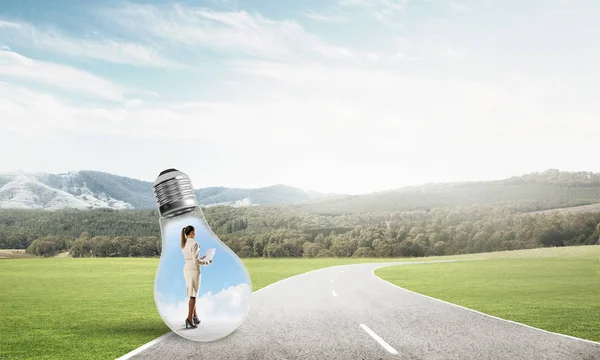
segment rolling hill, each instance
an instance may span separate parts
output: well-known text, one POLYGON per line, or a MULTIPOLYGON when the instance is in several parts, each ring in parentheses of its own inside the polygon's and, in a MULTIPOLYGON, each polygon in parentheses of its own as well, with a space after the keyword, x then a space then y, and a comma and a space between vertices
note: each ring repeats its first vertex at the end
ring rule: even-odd
POLYGON ((428 184, 363 195, 344 195, 324 198, 286 206, 297 211, 332 215, 384 211, 426 210, 435 208, 480 205, 510 205, 522 207, 526 211, 534 211, 600 203, 600 173, 582 172, 564 172, 554 169, 539 173, 533 173, 502 180, 493 181, 438 184, 428 184))
MULTIPOLYGON (((521 207, 524 211, 537 211, 600 203, 600 173, 548 170, 540 173, 532 173, 496 181, 430 184, 362 195, 333 195, 318 193, 284 185, 276 185, 255 189, 246 189, 219 187, 208 187, 195 190, 198 200, 202 206, 216 206, 223 205, 237 207, 264 205, 284 208, 288 210, 333 215, 385 211, 427 210, 435 208, 480 205, 505 205, 521 207)), ((152 183, 97 171, 78 171, 65 174, 49 174, 43 173, 31 174, 16 172, 0 174, 0 208, 39 209, 80 209, 99 208, 122 209, 155 209, 155 203, 152 193, 152 183)))
MULTIPOLYGON (((0 209, 42 209, 55 210, 72 208, 77 209, 104 208, 119 209, 152 209, 156 207, 152 191, 152 183, 102 172, 94 171, 77 171, 64 174, 31 173, 15 172, 0 174, 0 209)), ((201 205, 206 206, 224 205, 233 206, 248 206, 300 202, 318 198, 326 195, 285 185, 275 185, 267 187, 254 189, 243 189, 220 187, 201 188, 196 190, 196 195, 201 205)))

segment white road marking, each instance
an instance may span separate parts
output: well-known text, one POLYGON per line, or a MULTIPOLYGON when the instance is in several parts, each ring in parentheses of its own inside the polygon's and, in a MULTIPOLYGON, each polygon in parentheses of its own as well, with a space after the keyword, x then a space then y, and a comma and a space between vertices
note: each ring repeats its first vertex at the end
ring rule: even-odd
POLYGON ((333 279, 329 280, 332 282, 330 283, 334 283, 334 280, 333 279))
POLYGON ((392 354, 396 355, 399 353, 391 346, 364 324, 360 324, 361 328, 366 332, 373 338, 387 351, 392 354))
POLYGON ((337 297, 337 295, 335 291, 332 291, 332 295, 335 297, 337 297))

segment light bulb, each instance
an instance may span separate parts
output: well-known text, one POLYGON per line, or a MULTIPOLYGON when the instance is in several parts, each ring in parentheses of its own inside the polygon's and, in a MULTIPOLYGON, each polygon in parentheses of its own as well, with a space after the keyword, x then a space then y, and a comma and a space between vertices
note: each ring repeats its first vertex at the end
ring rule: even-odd
POLYGON ((161 318, 170 329, 179 335, 190 340, 205 342, 218 340, 232 333, 242 324, 250 308, 252 289, 249 273, 240 258, 216 236, 209 226, 197 201, 192 184, 187 175, 175 169, 169 169, 160 173, 153 185, 154 196, 158 205, 162 244, 162 249, 154 286, 154 296, 156 305, 161 318), (197 266, 199 273, 193 270, 194 266, 190 260, 186 262, 183 251, 191 252, 193 241, 198 243, 200 250, 200 257, 205 256, 207 249, 215 248, 212 264, 197 266), (190 298, 195 294, 195 308, 199 322, 187 323, 190 306, 190 298), (184 237, 184 241, 190 248, 182 248, 182 231, 190 225, 195 229, 195 239, 192 233, 184 237))

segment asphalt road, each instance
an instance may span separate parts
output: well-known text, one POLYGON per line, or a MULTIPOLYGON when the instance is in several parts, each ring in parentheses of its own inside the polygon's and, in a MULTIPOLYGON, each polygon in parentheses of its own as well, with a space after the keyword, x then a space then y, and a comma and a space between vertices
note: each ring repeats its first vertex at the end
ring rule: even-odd
MULTIPOLYGON (((373 274, 373 269, 389 263, 340 266, 317 270, 280 281, 253 294, 252 307, 243 325, 228 337, 213 343, 199 343, 187 340, 171 333, 161 341, 128 358, 133 359, 313 359, 337 360, 360 359, 553 359, 561 360, 600 359, 600 344, 566 337, 494 318, 405 290, 380 279, 373 274)), ((420 263, 411 262, 391 264, 415 266, 420 263)))

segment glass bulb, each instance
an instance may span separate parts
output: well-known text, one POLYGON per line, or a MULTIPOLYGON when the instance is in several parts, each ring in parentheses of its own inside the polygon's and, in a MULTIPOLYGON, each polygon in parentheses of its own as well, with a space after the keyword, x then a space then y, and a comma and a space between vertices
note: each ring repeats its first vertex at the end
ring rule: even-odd
POLYGON ((179 335, 190 340, 205 342, 218 340, 232 333, 242 324, 250 308, 252 293, 252 286, 248 271, 239 257, 224 243, 211 230, 198 203, 190 180, 187 175, 175 169, 169 169, 160 173, 153 186, 154 194, 159 209, 162 244, 161 255, 156 275, 154 289, 155 302, 161 318, 170 329, 179 335), (216 249, 211 264, 198 266, 199 274, 193 270, 184 272, 184 266, 189 270, 191 261, 186 264, 182 247, 182 230, 190 225, 195 229, 195 238, 191 238, 193 234, 184 238, 186 242, 196 241, 200 249, 200 257, 204 257, 208 249, 216 249), (187 323, 191 294, 196 295, 195 306, 199 324, 187 323))

